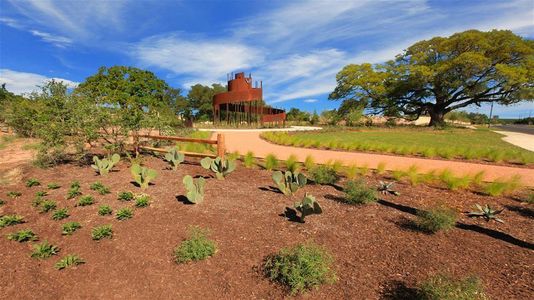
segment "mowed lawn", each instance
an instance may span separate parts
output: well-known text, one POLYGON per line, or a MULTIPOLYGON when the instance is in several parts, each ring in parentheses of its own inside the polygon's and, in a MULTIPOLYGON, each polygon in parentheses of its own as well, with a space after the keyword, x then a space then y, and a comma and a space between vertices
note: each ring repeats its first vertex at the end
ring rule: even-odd
POLYGON ((346 130, 340 129, 328 129, 320 131, 306 132, 267 132, 262 134, 263 138, 276 144, 325 149, 387 153, 401 155, 413 155, 431 158, 482 160, 493 162, 505 162, 517 164, 534 164, 534 152, 528 151, 503 141, 501 135, 486 129, 463 129, 455 128, 438 130, 438 129, 406 127, 408 128, 370 128, 346 130))

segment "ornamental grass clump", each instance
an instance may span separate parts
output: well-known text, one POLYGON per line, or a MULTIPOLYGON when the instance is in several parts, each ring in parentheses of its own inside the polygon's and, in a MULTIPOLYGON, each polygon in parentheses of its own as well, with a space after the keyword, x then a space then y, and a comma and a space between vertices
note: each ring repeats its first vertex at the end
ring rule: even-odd
POLYGON ((484 188, 484 193, 491 196, 498 196, 511 193, 521 187, 521 178, 519 175, 515 175, 508 180, 499 179, 493 182, 486 184, 484 188))
POLYGON ((277 168, 278 168, 279 164, 277 157, 273 154, 269 154, 265 157, 264 162, 264 168, 269 171, 271 171, 277 168))
POLYGON ((130 201, 134 199, 134 194, 131 192, 127 191, 123 191, 118 194, 118 200, 123 201, 130 201))
POLYGON ((417 222, 416 220, 417 227, 423 231, 431 233, 436 233, 439 231, 447 231, 451 229, 455 226, 458 217, 455 210, 444 206, 439 206, 426 211, 419 211, 417 214, 417 222))
POLYGON ((292 154, 286 159, 285 163, 286 169, 291 172, 298 172, 300 169, 300 163, 298 162, 298 158, 293 154, 292 154))
POLYGON ((243 163, 246 168, 253 168, 256 164, 256 159, 253 152, 252 151, 248 151, 243 158, 243 163))
POLYGON ((68 209, 66 208, 61 208, 63 209, 58 209, 53 212, 52 217, 53 220, 61 220, 66 218, 69 217, 68 209))
POLYGON ((307 155, 305 159, 304 164, 305 167, 308 171, 314 168, 315 166, 315 160, 312 155, 307 155))
POLYGON ((271 255, 266 258, 263 265, 263 270, 266 276, 271 280, 287 287, 291 294, 295 294, 302 293, 312 288, 317 288, 323 284, 336 282, 336 275, 333 269, 333 259, 326 249, 312 243, 306 244, 300 244, 293 247, 284 248, 277 253, 271 255))
POLYGON ((186 262, 203 260, 214 255, 216 253, 217 249, 216 243, 208 238, 209 232, 207 229, 204 229, 197 226, 189 227, 189 238, 185 239, 180 245, 176 247, 174 251, 175 261, 178 263, 186 263, 186 262))
POLYGON ((121 208, 123 209, 119 209, 116 214, 116 219, 122 221, 122 220, 126 220, 132 218, 133 214, 133 211, 129 208, 121 208))
POLYGON ((111 215, 112 213, 112 208, 108 205, 101 205, 98 210, 98 214, 101 216, 111 215))
POLYGON ((24 217, 23 217, 19 215, 5 215, 0 217, 0 228, 11 226, 18 224, 24 223, 24 217))
POLYGON ((148 207, 150 204, 150 196, 146 194, 139 194, 135 196, 135 206, 139 208, 148 207))

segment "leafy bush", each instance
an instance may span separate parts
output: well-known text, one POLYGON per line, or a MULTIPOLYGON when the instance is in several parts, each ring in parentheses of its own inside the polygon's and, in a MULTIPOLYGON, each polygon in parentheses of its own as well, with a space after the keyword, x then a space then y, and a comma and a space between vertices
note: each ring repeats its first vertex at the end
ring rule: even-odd
POLYGON ((98 214, 102 216, 109 215, 113 214, 112 213, 112 210, 110 206, 106 205, 101 205, 98 210, 98 214))
POLYGON ((427 211, 419 211, 417 214, 417 225, 421 230, 432 233, 435 233, 439 231, 448 231, 454 227, 457 219, 457 215, 456 211, 450 208, 440 206, 440 207, 433 208, 427 211))
POLYGON ((63 208, 61 209, 55 210, 53 214, 52 215, 52 219, 55 220, 61 220, 66 218, 69 217, 68 209, 67 208, 63 208))
POLYGON ((85 263, 85 261, 77 256, 78 255, 69 255, 71 254, 67 255, 57 262, 54 266, 56 269, 61 270, 70 267, 79 265, 85 263))
POLYGON ((149 206, 150 202, 150 196, 146 194, 139 194, 135 196, 135 206, 139 208, 145 207, 149 206))
POLYGON ((320 165, 315 167, 309 172, 311 178, 315 183, 325 185, 332 185, 336 183, 339 179, 339 176, 333 167, 325 165, 320 165))
POLYGON ((333 260, 330 254, 324 248, 310 243, 310 244, 302 244, 289 248, 284 248, 278 253, 268 256, 265 261, 263 267, 266 276, 271 280, 287 286, 292 294, 301 293, 311 288, 316 288, 320 285, 326 283, 333 283, 336 279, 336 275, 332 268, 333 260))
POLYGON ((34 249, 31 255, 31 257, 41 259, 45 259, 57 254, 59 252, 59 248, 57 246, 50 244, 46 240, 41 243, 33 245, 34 249))
POLYGON ((187 191, 186 196, 189 202, 196 204, 201 203, 204 199, 204 193, 205 179, 201 177, 197 178, 196 180, 191 177, 190 175, 186 175, 183 179, 183 183, 187 191))
POLYGON ((96 191, 101 195, 105 195, 110 193, 110 191, 109 187, 107 187, 100 182, 96 182, 92 184, 91 183, 90 188, 91 190, 96 191))
POLYGON ((119 220, 124 220, 132 218, 133 214, 132 210, 129 208, 121 208, 123 209, 119 209, 116 214, 116 219, 119 220))
POLYGON ((367 204, 377 202, 378 198, 374 189, 367 187, 365 183, 361 180, 356 181, 348 181, 345 186, 343 190, 345 194, 344 201, 345 203, 354 205, 355 204, 367 204))
POLYGON ((501 179, 487 184, 484 188, 485 193, 491 196, 499 196, 503 194, 511 193, 517 189, 521 186, 521 176, 516 175, 508 180, 503 180, 501 179))
POLYGON ((104 238, 106 238, 111 239, 113 235, 112 225, 110 224, 106 225, 104 225, 96 227, 93 228, 91 233, 92 235, 92 239, 95 240, 100 240, 104 238))
POLYGON ((77 203, 76 206, 86 206, 94 204, 94 198, 90 195, 86 195, 81 197, 80 198, 77 203))
POLYGON ((24 219, 22 216, 16 215, 5 215, 0 217, 0 228, 11 226, 18 224, 24 223, 24 219))
POLYGON ((97 171, 100 175, 104 175, 108 174, 111 169, 120 161, 120 157, 118 154, 114 154, 106 158, 104 158, 100 160, 97 156, 93 156, 93 161, 95 163, 90 166, 97 171))
POLYGON ((59 189, 61 186, 59 184, 55 183, 49 183, 47 186, 48 189, 59 189))
POLYGON ((297 191, 300 188, 304 187, 307 183, 307 179, 305 175, 297 172, 293 173, 291 171, 287 171, 283 174, 281 171, 274 171, 272 177, 272 178, 276 185, 279 190, 286 195, 291 195, 297 191))
POLYGON ((174 251, 175 261, 178 263, 185 263, 191 261, 196 261, 203 260, 214 255, 217 249, 216 243, 208 238, 209 231, 196 226, 189 228, 189 238, 183 241, 180 245, 176 247, 174 251))
POLYGON ((11 191, 6 194, 6 195, 11 198, 14 199, 15 199, 19 197, 23 195, 21 194, 23 193, 15 191, 11 191))
POLYGON ((76 197, 82 194, 80 190, 80 183, 77 181, 73 181, 71 184, 69 189, 67 193, 67 199, 71 199, 76 197))
POLYGON ((298 162, 298 158, 293 154, 292 154, 286 159, 285 164, 285 165, 288 171, 293 172, 293 173, 299 171, 300 167, 300 163, 298 162))
POLYGON ((43 213, 49 212, 50 211, 56 209, 57 205, 55 201, 51 200, 43 200, 40 204, 40 211, 43 213))
POLYGON ((484 293, 482 284, 478 278, 473 276, 460 279, 453 279, 444 275, 438 275, 430 278, 421 284, 419 286, 419 299, 424 300, 483 300, 488 299, 484 293))
POLYGON ((317 201, 313 195, 306 193, 304 198, 299 202, 296 202, 294 205, 295 208, 300 214, 299 218, 302 223, 306 222, 304 221, 305 217, 309 215, 316 214, 322 214, 322 209, 317 201))
POLYGON ((183 153, 179 152, 177 148, 175 147, 174 147, 167 152, 164 157, 166 161, 167 161, 173 166, 173 170, 176 170, 181 163, 185 160, 185 156, 183 153))
POLYGON ((62 234, 65 235, 70 235, 76 231, 77 230, 81 228, 81 225, 77 222, 68 222, 62 225, 62 234))
POLYGON ((7 235, 8 240, 11 240, 19 242, 34 241, 38 239, 37 235, 31 230, 27 229, 28 230, 21 230, 17 232, 13 233, 7 235))
POLYGON ((210 170, 216 174, 217 179, 222 180, 232 172, 236 169, 236 164, 235 160, 223 159, 220 157, 213 159, 209 157, 205 157, 200 161, 201 165, 204 169, 210 170))
POLYGON ((127 191, 123 191, 118 194, 118 200, 123 201, 130 201, 134 199, 134 194, 131 192, 127 191))
POLYGON ((264 162, 264 168, 269 171, 271 171, 274 169, 278 168, 279 163, 277 157, 273 154, 269 154, 265 157, 264 162))
POLYGON ((253 152, 252 151, 248 151, 243 158, 243 163, 246 168, 250 168, 254 167, 256 163, 256 159, 253 152))
POLYGON ((146 189, 149 185, 150 181, 154 180, 157 176, 157 174, 156 170, 143 167, 137 164, 135 164, 131 166, 131 173, 135 181, 142 189, 146 189))
POLYGON ((26 180, 26 187, 30 187, 39 186, 40 184, 40 183, 37 179, 33 178, 26 180))

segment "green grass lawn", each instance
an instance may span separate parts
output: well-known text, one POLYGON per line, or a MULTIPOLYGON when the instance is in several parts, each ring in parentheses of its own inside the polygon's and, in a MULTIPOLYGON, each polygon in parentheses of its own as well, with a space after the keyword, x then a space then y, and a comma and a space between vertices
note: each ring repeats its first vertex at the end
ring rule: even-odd
POLYGON ((454 128, 438 130, 439 129, 406 127, 404 128, 366 128, 353 130, 331 129, 307 132, 267 132, 262 134, 262 138, 278 144, 302 147, 355 151, 386 153, 401 155, 416 155, 431 158, 439 157, 447 159, 466 159, 471 160, 480 159, 495 162, 505 162, 523 164, 534 164, 534 152, 528 151, 505 142, 501 139, 502 135, 485 129, 464 129, 454 128))

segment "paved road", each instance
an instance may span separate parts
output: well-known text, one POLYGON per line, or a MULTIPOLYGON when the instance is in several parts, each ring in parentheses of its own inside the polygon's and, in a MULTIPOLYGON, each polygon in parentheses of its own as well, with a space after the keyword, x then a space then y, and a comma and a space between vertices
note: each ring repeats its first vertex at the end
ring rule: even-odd
POLYGON ((523 183, 530 186, 534 186, 534 170, 532 169, 465 162, 457 161, 437 160, 420 158, 368 153, 336 151, 291 147, 272 144, 260 138, 260 132, 227 132, 220 132, 225 134, 227 150, 231 152, 236 151, 244 155, 248 150, 254 152, 255 156, 263 158, 270 153, 274 154, 280 159, 286 160, 292 154, 296 155, 300 161, 304 161, 307 155, 312 155, 317 163, 326 163, 334 160, 338 160, 347 165, 355 164, 375 169, 380 162, 386 163, 386 170, 405 170, 412 165, 418 166, 420 172, 424 173, 434 170, 442 170, 448 168, 456 174, 461 175, 474 174, 480 171, 484 171, 486 180, 494 180, 500 178, 504 178, 508 179, 516 174, 520 175, 523 183))
POLYGON ((496 125, 498 126, 493 126, 490 128, 496 129, 500 131, 507 131, 521 133, 527 134, 534 135, 534 125, 496 125))

